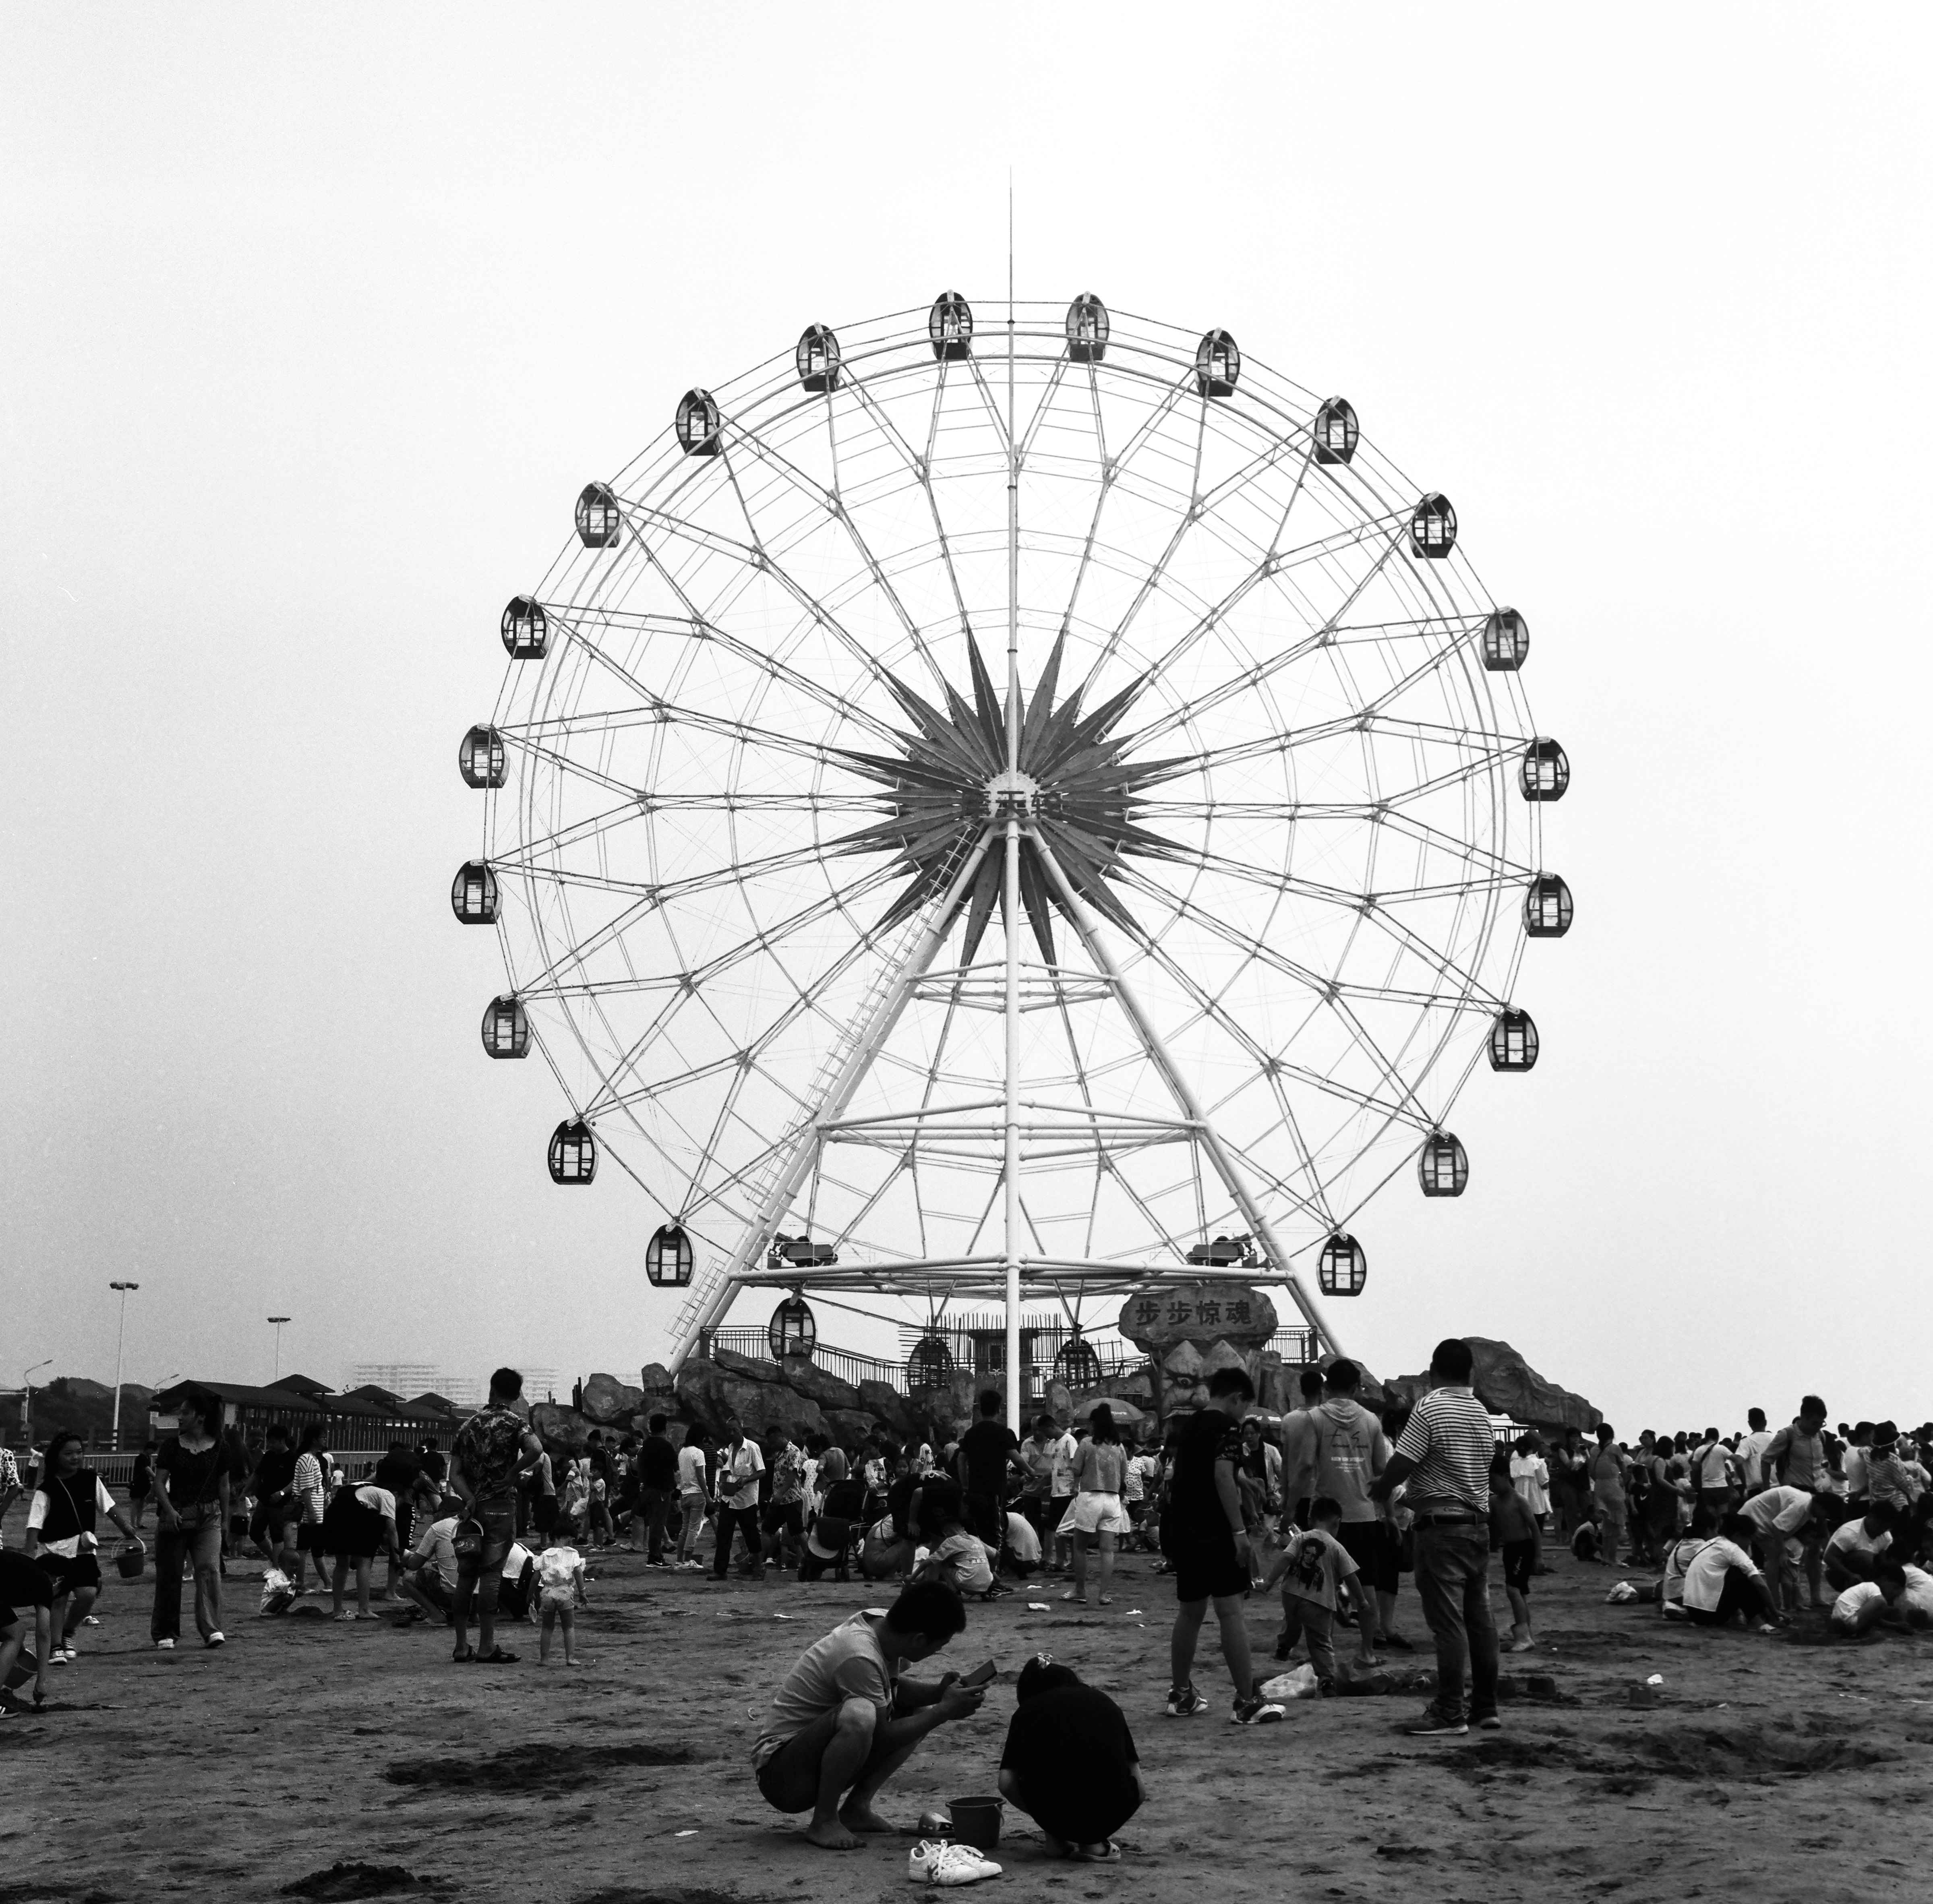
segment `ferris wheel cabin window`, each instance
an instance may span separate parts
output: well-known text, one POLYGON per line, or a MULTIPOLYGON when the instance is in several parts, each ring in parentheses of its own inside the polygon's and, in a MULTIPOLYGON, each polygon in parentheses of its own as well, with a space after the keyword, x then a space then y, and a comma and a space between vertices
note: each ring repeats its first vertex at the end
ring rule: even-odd
POLYGON ((1414 512, 1410 528, 1412 551, 1419 557, 1437 560, 1448 557, 1456 544, 1457 526, 1454 510, 1446 496, 1433 491, 1420 500, 1414 512))
POLYGON ((1105 359, 1110 329, 1108 314, 1104 304, 1091 293, 1078 297, 1067 309, 1065 326, 1069 359, 1075 363, 1099 363, 1105 359))
POLYGON ((486 1053, 494 1060, 522 1059, 528 1056, 530 1041, 530 1028, 527 1014, 520 1000, 513 996, 504 995, 495 998, 486 1008, 481 1024, 481 1039, 486 1053))
POLYGON ((930 308, 928 322, 929 338, 935 358, 944 361, 963 360, 970 356, 973 321, 970 305, 959 292, 944 292, 930 308))
POLYGON ((1537 1062, 1540 1041, 1535 1023, 1527 1011, 1508 1008, 1499 1013, 1493 1024, 1489 1043, 1490 1062, 1493 1071, 1522 1072, 1531 1070, 1537 1062))
POLYGON ((548 1163, 552 1180, 561 1185, 588 1185, 594 1178, 597 1161, 595 1138, 590 1126, 581 1119, 561 1122, 554 1131, 549 1146, 548 1163))
POLYGON ((1460 1197, 1466 1188, 1469 1171, 1467 1153, 1455 1135, 1438 1131, 1431 1134, 1423 1146, 1418 1156, 1418 1177, 1423 1195, 1432 1198, 1460 1197))
POLYGON ((459 746, 459 772, 466 785, 474 789, 494 789, 504 786, 507 776, 507 752, 501 736, 495 728, 486 725, 471 727, 459 746))
POLYGON ((1520 790, 1525 800, 1536 802, 1553 802, 1562 797, 1570 782, 1571 771, 1565 751, 1555 739, 1538 737, 1527 745, 1522 758, 1520 774, 1520 790))
POLYGON ((1356 413, 1346 400, 1338 397, 1328 399, 1318 411, 1312 426, 1315 462, 1325 465, 1347 464, 1351 461, 1359 440, 1359 426, 1356 413))
POLYGON ((604 484, 594 482, 588 485, 580 494, 575 511, 576 525, 582 542, 585 548, 600 548, 615 546, 619 541, 622 519, 614 493, 604 484))
POLYGON ((949 1379, 955 1366, 953 1354, 943 1338, 936 1334, 927 1334, 916 1343, 905 1367, 909 1390, 915 1392, 940 1386, 949 1379))
POLYGON ((1240 354, 1232 335, 1225 330, 1215 329, 1205 333, 1198 343, 1195 359, 1195 370, 1198 392, 1206 398, 1225 398, 1234 394, 1240 374, 1240 354))
POLYGON ((1366 1254, 1360 1243, 1346 1233, 1337 1232, 1327 1239, 1320 1254, 1318 1265, 1318 1285, 1324 1294, 1341 1297, 1359 1296, 1367 1281, 1366 1254))
POLYGON ((1482 638, 1483 664, 1490 671, 1513 671, 1520 669, 1527 657, 1530 641, 1527 620, 1518 611, 1507 608, 1493 610, 1486 619, 1482 638))
POLYGON ((809 392, 825 394, 840 388, 840 352, 836 335, 827 326, 813 323, 802 333, 795 350, 795 364, 801 386, 809 392))
POLYGON ((1527 935, 1535 937, 1561 937, 1568 932, 1573 919, 1574 902, 1568 886, 1559 875, 1540 872, 1526 890, 1525 923, 1527 935))
POLYGON ((681 447, 688 455, 716 456, 721 451, 720 411, 710 393, 699 388, 687 392, 676 410, 675 431, 681 447))
POLYGON ((690 1284, 695 1266, 695 1254, 690 1239, 680 1224, 660 1225, 651 1239, 645 1252, 645 1269, 648 1279, 654 1287, 684 1288, 690 1284))
POLYGON ((774 1360, 783 1363, 789 1359, 812 1356, 816 1345, 816 1317, 801 1293, 797 1291, 778 1306, 768 1322, 768 1344, 774 1360))
POLYGON ((458 870, 451 889, 451 904, 458 920, 467 925, 493 925, 498 919, 499 896, 498 884, 490 866, 481 860, 465 863, 458 870))
POLYGON ((543 659, 547 652, 549 638, 547 614, 541 604, 528 596, 519 596, 513 599, 505 608, 500 623, 503 644, 513 660, 543 659))

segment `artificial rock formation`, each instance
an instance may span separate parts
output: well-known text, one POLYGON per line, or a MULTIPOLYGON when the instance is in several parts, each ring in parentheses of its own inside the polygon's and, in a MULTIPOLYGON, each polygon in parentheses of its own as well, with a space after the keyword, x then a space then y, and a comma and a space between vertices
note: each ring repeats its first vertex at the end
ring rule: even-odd
MULTIPOLYGON (((1595 1430, 1601 1413, 1584 1398, 1548 1381, 1538 1373, 1508 1343, 1472 1336, 1466 1338, 1475 1357, 1472 1387, 1489 1411, 1540 1429, 1559 1430, 1573 1426, 1587 1434, 1595 1430)), ((1413 1402, 1429 1389, 1427 1373, 1394 1379, 1387 1386, 1392 1398, 1413 1402)))
POLYGON ((1261 1395, 1264 1347, 1277 1329, 1277 1315, 1270 1298, 1249 1284, 1212 1279, 1130 1296, 1123 1305, 1119 1325, 1122 1335, 1147 1352, 1159 1374, 1160 1390, 1150 1398, 1162 1416, 1201 1407, 1208 1400, 1208 1382, 1217 1370, 1225 1366, 1242 1366, 1261 1395))

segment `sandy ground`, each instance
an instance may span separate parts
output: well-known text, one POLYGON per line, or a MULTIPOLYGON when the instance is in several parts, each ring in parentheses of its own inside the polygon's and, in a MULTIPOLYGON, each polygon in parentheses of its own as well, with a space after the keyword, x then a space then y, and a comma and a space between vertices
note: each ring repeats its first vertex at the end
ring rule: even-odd
MULTIPOLYGON (((443 1631, 254 1616, 253 1576, 232 1580, 225 1650, 149 1649, 145 1596, 115 1581, 46 1715, 0 1722, 0 1901, 431 1896, 564 1904, 764 1904, 906 1895, 907 1834, 841 1856, 818 1851, 759 1800, 746 1759, 768 1692, 795 1652, 852 1610, 882 1601, 877 1589, 664 1575, 622 1555, 598 1560, 579 1670, 537 1665, 534 1629, 510 1629, 522 1662, 495 1670, 452 1665, 443 1631), (392 1868, 386 1878, 317 1876, 342 1861, 392 1868)), ((1928 1894, 1926 1779, 1933 1767, 1933 1639, 1890 1635, 1856 1644, 1681 1632, 1644 1609, 1604 1605, 1612 1574, 1554 1553, 1533 1596, 1540 1646, 1506 1670, 1554 1680, 1556 1698, 1509 1699, 1502 1732, 1431 1743, 1401 1735, 1420 1701, 1405 1695, 1298 1702, 1283 1725, 1246 1731, 1228 1724, 1226 1674, 1207 1648, 1195 1677, 1215 1702, 1209 1717, 1173 1722, 1162 1716, 1172 1591, 1144 1557, 1123 1566, 1113 1608, 1075 1611, 1039 1589, 970 1611, 957 1664, 995 1655, 1005 1670, 981 1717, 936 1734, 882 1804, 907 1826, 927 1807, 991 1788, 1019 1664, 1045 1647, 1120 1700, 1137 1737, 1150 1800, 1126 1830, 1126 1862, 1108 1869, 1047 1860, 1031 1828, 1009 1814, 997 1889, 1035 1898, 1180 1900, 1207 1878, 1219 1897, 1508 1900, 1889 1898, 1928 1894), (1634 1707, 1631 1689, 1661 1673, 1661 1703, 1634 1707)), ((1257 1599, 1248 1617, 1259 1655, 1272 1646, 1274 1610, 1257 1599)), ((1420 1615, 1405 1590, 1399 1623, 1420 1642, 1420 1615)))

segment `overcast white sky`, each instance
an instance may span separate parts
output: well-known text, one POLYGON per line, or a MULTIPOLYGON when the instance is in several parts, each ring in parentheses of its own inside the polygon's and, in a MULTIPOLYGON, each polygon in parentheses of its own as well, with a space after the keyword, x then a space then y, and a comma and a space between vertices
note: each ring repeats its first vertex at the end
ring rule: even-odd
POLYGON ((1532 620, 1531 704, 1576 770, 1545 849, 1578 897, 1571 937, 1530 947, 1523 988, 1546 1043, 1530 1078, 1477 1077, 1454 1119, 1474 1164, 1461 1202, 1426 1203, 1400 1180, 1363 1223, 1372 1281, 1337 1326, 1379 1374, 1418 1368, 1441 1334, 1502 1335, 1629 1430, 1787 1414, 1814 1387, 1838 1416, 1932 1413, 1926 1242, 1928 617, 1927 11, 1708 7, 434 8, 13 8, 0 17, 0 855, 7 1036, 0 1080, 0 1383, 31 1364, 112 1378, 115 1277, 136 1277, 128 1374, 268 1379, 273 1312, 291 1314, 283 1362, 332 1380, 360 1359, 629 1370, 663 1350, 666 1308, 642 1284, 639 1202, 615 1174, 582 1194, 553 1188, 542 1155, 560 1103, 542 1067, 489 1065, 476 1023, 500 976, 492 940, 451 920, 449 878, 480 836, 454 748, 495 698, 501 605, 548 566, 581 484, 627 461, 676 403, 827 323, 1004 287, 1006 170, 1018 179, 1019 289, 1211 326, 1303 385, 1347 393, 1381 450, 1454 503, 1480 574, 1532 620))

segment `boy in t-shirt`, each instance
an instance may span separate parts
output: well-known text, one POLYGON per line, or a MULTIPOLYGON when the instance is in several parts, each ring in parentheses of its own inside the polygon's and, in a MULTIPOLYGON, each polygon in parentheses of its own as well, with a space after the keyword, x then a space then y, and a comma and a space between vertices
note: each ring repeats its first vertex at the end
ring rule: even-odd
POLYGON ((1517 1491, 1511 1470, 1511 1458, 1508 1449, 1499 1449, 1493 1458, 1490 1475, 1490 1541, 1501 1553, 1505 1587, 1512 1617, 1512 1629, 1505 1650, 1523 1653, 1534 1648, 1527 1598, 1538 1562, 1541 1530, 1526 1501, 1517 1491))
POLYGON ((1306 1637, 1318 1684, 1325 1692, 1333 1689, 1336 1667, 1332 1635, 1338 1606, 1360 1605, 1357 1564, 1337 1536, 1342 1517, 1340 1504, 1326 1495, 1310 1503, 1310 1528, 1295 1534, 1274 1561, 1264 1581, 1264 1591, 1282 1581, 1284 1625, 1275 1648, 1276 1659, 1285 1662, 1297 1637, 1306 1637))

